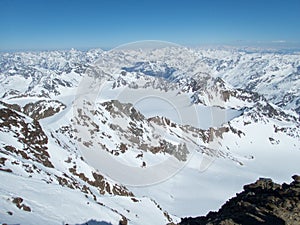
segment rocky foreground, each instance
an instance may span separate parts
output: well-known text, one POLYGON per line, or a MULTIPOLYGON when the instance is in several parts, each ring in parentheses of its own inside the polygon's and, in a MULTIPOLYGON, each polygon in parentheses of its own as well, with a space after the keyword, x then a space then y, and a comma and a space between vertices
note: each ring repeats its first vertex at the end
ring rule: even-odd
POLYGON ((205 216, 194 218, 186 218, 182 219, 181 225, 258 225, 275 225, 300 225, 300 176, 294 174, 293 181, 289 184, 283 183, 282 185, 274 183, 271 179, 261 178, 254 183, 244 186, 244 191, 238 194, 223 205, 218 212, 210 212, 205 216))

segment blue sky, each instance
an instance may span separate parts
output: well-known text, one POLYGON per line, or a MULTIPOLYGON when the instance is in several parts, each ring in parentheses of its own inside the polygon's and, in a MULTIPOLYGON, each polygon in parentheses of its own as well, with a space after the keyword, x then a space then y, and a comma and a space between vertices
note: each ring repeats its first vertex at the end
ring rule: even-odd
POLYGON ((257 43, 285 43, 300 44, 300 0, 191 0, 172 1, 156 0, 149 1, 141 0, 56 0, 0 0, 0 50, 43 49, 86 48, 98 47, 108 48, 129 42, 143 40, 163 40, 185 45, 257 43))

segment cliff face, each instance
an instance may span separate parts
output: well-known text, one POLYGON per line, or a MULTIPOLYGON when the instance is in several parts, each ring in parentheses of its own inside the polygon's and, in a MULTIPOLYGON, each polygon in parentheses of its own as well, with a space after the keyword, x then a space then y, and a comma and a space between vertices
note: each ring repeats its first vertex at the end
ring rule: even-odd
POLYGON ((180 225, 255 225, 269 225, 300 225, 300 176, 294 174, 293 181, 289 184, 282 184, 282 185, 274 183, 271 179, 261 178, 254 183, 244 186, 244 191, 238 194, 223 205, 218 212, 210 212, 205 216, 194 218, 183 218, 180 225))

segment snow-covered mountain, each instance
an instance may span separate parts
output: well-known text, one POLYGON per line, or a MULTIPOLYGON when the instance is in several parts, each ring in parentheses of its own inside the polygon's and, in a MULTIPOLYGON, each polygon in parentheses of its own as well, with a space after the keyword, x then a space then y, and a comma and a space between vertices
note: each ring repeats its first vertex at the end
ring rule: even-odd
POLYGON ((83 224, 88 221, 118 224, 159 224, 178 223, 181 217, 204 215, 209 211, 218 209, 224 201, 235 194, 245 183, 255 181, 258 176, 271 176, 280 183, 295 173, 300 173, 297 159, 300 155, 300 137, 298 81, 299 73, 299 53, 278 53, 250 52, 239 50, 201 49, 189 49, 177 46, 170 46, 162 48, 121 48, 108 51, 97 50, 83 51, 71 50, 65 51, 1 53, 0 58, 0 173, 2 181, 0 191, 0 222, 11 224, 83 224))
POLYGON ((262 95, 271 102, 285 109, 292 109, 300 113, 300 100, 299 96, 300 90, 300 83, 299 79, 300 73, 300 63, 299 52, 294 51, 290 52, 284 51, 263 51, 219 50, 204 50, 199 52, 202 59, 212 70, 211 74, 221 78, 237 88, 241 88, 246 90, 256 92, 262 95))

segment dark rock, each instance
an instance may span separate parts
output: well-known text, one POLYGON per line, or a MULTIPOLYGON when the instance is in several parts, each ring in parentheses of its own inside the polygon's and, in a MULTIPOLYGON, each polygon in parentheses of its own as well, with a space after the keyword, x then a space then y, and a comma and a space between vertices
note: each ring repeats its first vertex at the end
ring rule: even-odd
POLYGON ((15 197, 17 198, 14 198, 12 202, 17 205, 18 208, 22 207, 21 206, 22 201, 23 203, 23 199, 19 197, 15 197))
POLYGON ((119 222, 119 225, 127 225, 128 223, 128 221, 126 217, 122 216, 122 218, 119 222))
POLYGON ((183 218, 180 225, 221 225, 219 224, 228 225, 274 225, 272 224, 281 225, 300 225, 300 191, 299 184, 300 176, 294 175, 293 177, 294 181, 289 184, 285 184, 281 185, 274 183, 271 179, 261 178, 254 183, 244 186, 244 191, 238 194, 233 198, 228 201, 220 208, 218 212, 209 212, 206 216, 202 216, 195 218, 183 218))
POLYGON ((31 212, 31 208, 29 206, 23 205, 22 204, 22 208, 24 211, 31 212))
POLYGON ((279 186, 281 185, 273 183, 273 181, 271 179, 267 178, 259 178, 259 180, 258 180, 254 183, 253 184, 245 185, 244 188, 245 191, 249 191, 257 189, 269 189, 274 190, 281 187, 279 186))
POLYGON ((294 175, 292 176, 293 180, 297 183, 300 183, 300 176, 298 175, 294 175))

